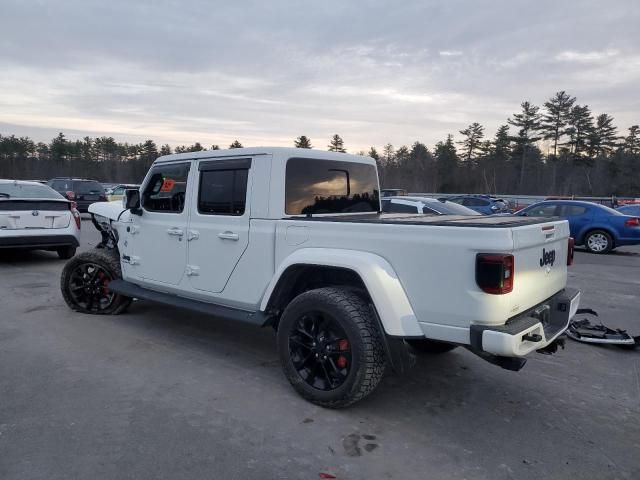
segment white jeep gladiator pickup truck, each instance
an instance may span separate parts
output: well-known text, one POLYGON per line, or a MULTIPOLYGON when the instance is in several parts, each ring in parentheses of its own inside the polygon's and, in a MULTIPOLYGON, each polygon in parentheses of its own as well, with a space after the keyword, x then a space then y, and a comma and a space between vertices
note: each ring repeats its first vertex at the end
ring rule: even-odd
POLYGON ((135 298, 161 302, 231 319, 272 326, 277 331, 277 346, 285 375, 298 393, 318 405, 336 408, 350 405, 374 391, 387 368, 400 372, 412 365, 413 352, 446 352, 460 345, 504 369, 519 370, 531 351, 554 351, 557 340, 578 308, 579 292, 565 287, 573 252, 567 221, 513 216, 446 216, 381 213, 376 162, 368 157, 304 149, 280 148, 247 148, 167 155, 156 159, 139 190, 128 190, 123 203, 96 203, 88 207, 95 225, 102 233, 102 243, 94 250, 75 256, 65 265, 61 280, 62 295, 73 310, 94 314, 121 314, 135 298))

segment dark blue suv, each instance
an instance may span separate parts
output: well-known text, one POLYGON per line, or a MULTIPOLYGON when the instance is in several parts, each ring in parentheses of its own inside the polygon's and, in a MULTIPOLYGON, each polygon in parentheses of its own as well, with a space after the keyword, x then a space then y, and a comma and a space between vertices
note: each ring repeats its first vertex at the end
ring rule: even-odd
POLYGON ((464 195, 460 196, 448 197, 446 200, 460 204, 485 215, 510 213, 510 209, 508 205, 504 200, 486 195, 464 195))

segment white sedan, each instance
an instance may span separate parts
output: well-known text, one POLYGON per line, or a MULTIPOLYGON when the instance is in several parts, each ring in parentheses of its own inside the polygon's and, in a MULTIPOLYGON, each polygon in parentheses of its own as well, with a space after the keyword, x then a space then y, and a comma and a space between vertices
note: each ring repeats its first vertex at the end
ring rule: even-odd
POLYGON ((0 179, 0 248, 38 249, 56 251, 60 258, 67 259, 74 255, 80 239, 81 218, 73 202, 68 200, 51 188, 36 182, 0 179))

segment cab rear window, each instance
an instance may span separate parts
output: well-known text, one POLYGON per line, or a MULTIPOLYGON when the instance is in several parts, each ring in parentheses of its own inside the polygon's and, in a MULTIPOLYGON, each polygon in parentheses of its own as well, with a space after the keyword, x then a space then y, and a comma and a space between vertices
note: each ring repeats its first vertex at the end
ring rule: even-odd
POLYGON ((367 164, 317 159, 292 158, 287 161, 286 172, 285 199, 285 213, 289 215, 322 214, 372 212, 378 211, 380 207, 379 198, 379 189, 375 166, 367 164))

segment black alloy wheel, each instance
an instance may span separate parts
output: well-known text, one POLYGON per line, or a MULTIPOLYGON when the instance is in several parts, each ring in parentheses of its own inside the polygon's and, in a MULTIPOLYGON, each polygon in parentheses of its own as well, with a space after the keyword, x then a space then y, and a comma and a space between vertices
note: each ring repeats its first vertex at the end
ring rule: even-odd
POLYGON ((289 354, 294 367, 302 379, 311 387, 325 391, 333 390, 341 386, 348 376, 352 362, 350 345, 345 332, 340 326, 337 321, 327 314, 315 311, 306 314, 299 318, 289 336, 289 354))
POLYGON ((111 275, 106 269, 95 263, 84 263, 79 265, 71 272, 69 280, 69 293, 74 303, 87 311, 97 313, 108 309, 112 304, 116 295, 108 289, 109 283, 112 279, 111 275))
POLYGON ((72 309, 79 312, 102 315, 123 313, 131 303, 132 299, 113 292, 109 289, 111 281, 122 278, 119 258, 117 251, 101 248, 97 248, 72 257, 65 265, 63 269, 60 282, 62 294, 68 306, 72 309))

